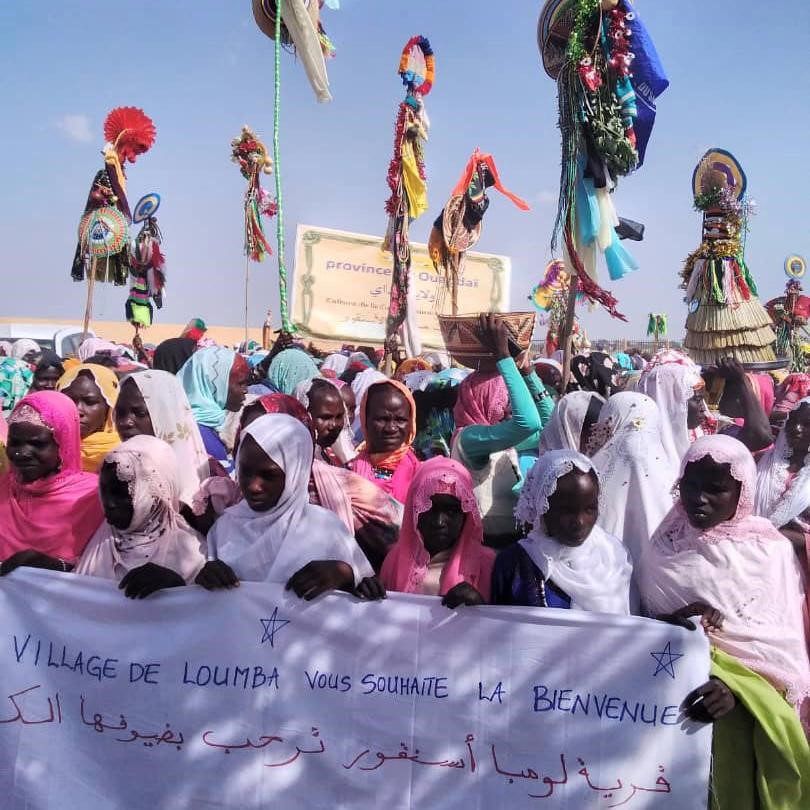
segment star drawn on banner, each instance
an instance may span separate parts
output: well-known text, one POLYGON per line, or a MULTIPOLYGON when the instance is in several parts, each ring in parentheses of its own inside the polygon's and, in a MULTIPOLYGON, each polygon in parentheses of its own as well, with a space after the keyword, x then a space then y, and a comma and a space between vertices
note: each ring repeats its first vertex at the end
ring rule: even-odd
POLYGON ((657 661, 657 666, 653 676, 657 676, 662 671, 667 673, 671 678, 675 679, 675 675, 674 664, 679 658, 683 657, 683 654, 671 652, 671 642, 668 642, 662 651, 649 653, 657 661))
POLYGON ((278 607, 276 606, 269 618, 260 619, 263 629, 263 635, 260 643, 269 642, 271 647, 274 647, 275 635, 284 627, 290 623, 290 620, 283 619, 278 617, 278 607))

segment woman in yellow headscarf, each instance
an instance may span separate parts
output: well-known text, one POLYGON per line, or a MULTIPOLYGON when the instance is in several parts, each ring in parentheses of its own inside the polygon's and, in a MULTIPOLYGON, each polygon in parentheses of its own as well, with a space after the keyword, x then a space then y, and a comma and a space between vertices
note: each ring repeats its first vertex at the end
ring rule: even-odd
POLYGON ((57 390, 62 392, 72 399, 76 405, 80 418, 82 471, 97 473, 101 466, 106 455, 120 444, 121 440, 113 425, 113 412, 118 397, 119 387, 118 378, 112 370, 103 366, 94 364, 80 364, 66 371, 57 384, 57 390))

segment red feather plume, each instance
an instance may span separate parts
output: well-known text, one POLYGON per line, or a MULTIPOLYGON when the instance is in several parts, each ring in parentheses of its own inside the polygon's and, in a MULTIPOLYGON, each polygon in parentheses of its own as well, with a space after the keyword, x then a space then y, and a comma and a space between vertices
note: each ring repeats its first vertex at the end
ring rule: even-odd
POLYGON ((152 120, 141 109, 133 107, 120 107, 111 111, 106 118, 104 124, 104 138, 114 145, 121 160, 135 161, 138 155, 142 154, 149 150, 154 143, 156 135, 156 129, 152 120))

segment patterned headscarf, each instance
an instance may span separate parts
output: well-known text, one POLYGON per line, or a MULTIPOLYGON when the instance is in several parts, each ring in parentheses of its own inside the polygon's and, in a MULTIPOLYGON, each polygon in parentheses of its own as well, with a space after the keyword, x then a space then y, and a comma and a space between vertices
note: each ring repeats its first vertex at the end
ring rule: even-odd
POLYGON ((186 582, 192 581, 205 562, 202 538, 187 525, 180 513, 178 468, 174 453, 169 445, 154 436, 138 435, 121 444, 106 457, 105 464, 113 465, 117 479, 126 484, 132 501, 133 516, 127 529, 118 529, 105 522, 91 541, 77 568, 77 573, 113 577, 118 566, 126 572, 149 562, 167 567, 181 575, 186 582))
POLYGON ((532 526, 531 533, 519 542, 546 579, 551 581, 571 597, 573 607, 589 611, 627 615, 630 611, 630 587, 632 567, 628 553, 620 540, 596 525, 583 543, 574 547, 565 546, 547 534, 544 517, 550 508, 549 499, 553 496, 562 477, 575 470, 583 473, 596 472, 595 466, 587 457, 575 450, 550 450, 541 456, 530 471, 522 490, 515 513, 518 520, 532 526))
POLYGON ((218 431, 224 426, 227 416, 226 406, 228 395, 230 374, 237 356, 233 351, 222 348, 198 349, 187 361, 177 374, 187 395, 195 419, 198 424, 206 426, 218 431))
POLYGON ((9 357, 2 357, 0 361, 0 404, 3 415, 8 416, 15 406, 27 393, 33 381, 34 375, 29 365, 20 359, 9 357))
POLYGON ((458 398, 453 413, 456 431, 472 425, 496 425, 504 419, 509 401, 508 389, 499 371, 486 372, 480 371, 471 374, 463 380, 459 388, 458 398))
POLYGON ((299 349, 292 348, 281 351, 272 361, 268 372, 268 378, 270 382, 277 391, 292 396, 298 384, 306 380, 319 376, 320 373, 314 361, 306 352, 299 349))
POLYGON ((775 394, 775 403, 772 411, 784 413, 789 413, 797 404, 797 403, 810 395, 810 375, 803 373, 792 373, 787 376, 777 388, 775 394))
POLYGON ((181 502, 190 505, 201 484, 209 475, 209 458, 185 392, 178 378, 167 371, 149 370, 128 376, 121 382, 134 384, 142 395, 151 420, 154 436, 164 441, 172 448, 177 464, 177 473, 181 502))

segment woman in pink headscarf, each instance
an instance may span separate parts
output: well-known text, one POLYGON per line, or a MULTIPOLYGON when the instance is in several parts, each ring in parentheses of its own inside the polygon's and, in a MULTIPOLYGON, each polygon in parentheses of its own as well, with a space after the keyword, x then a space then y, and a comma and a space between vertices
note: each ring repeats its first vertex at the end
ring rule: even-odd
POLYGON ((790 373, 784 379, 776 388, 774 394, 774 403, 770 417, 771 425, 782 428, 790 413, 800 401, 810 396, 810 374, 802 373, 790 373))
POLYGON ((98 475, 81 472, 79 415, 75 405, 66 395, 52 391, 41 391, 27 396, 18 403, 10 416, 7 449, 11 472, 0 479, 0 559, 5 560, 1 573, 6 573, 32 556, 43 554, 56 559, 61 570, 70 569, 104 518, 98 494, 98 475))
POLYGON ((483 546, 483 529, 469 472, 457 462, 441 457, 434 457, 421 465, 413 480, 405 505, 405 514, 399 538, 382 565, 381 579, 386 588, 395 591, 441 596, 443 603, 449 607, 481 604, 489 602, 494 551, 483 546))

